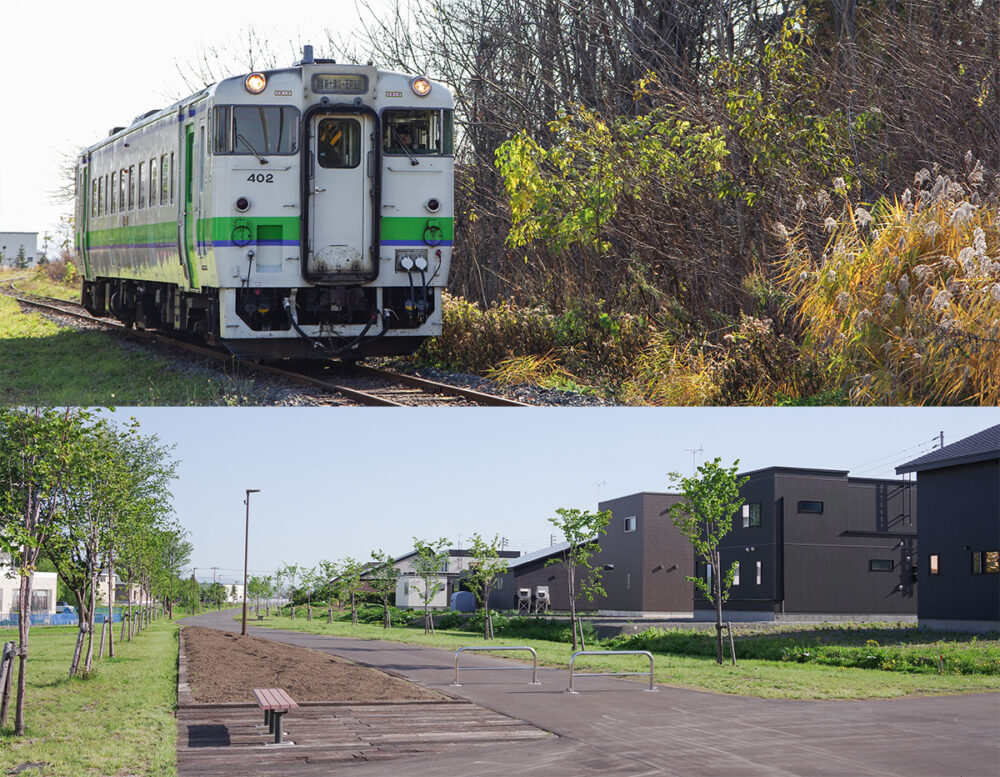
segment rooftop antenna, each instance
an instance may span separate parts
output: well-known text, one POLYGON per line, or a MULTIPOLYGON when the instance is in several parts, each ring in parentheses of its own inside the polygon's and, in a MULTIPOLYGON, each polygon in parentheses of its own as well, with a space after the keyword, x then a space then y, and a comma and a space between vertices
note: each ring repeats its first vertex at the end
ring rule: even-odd
POLYGON ((944 435, 943 430, 939 432, 938 441, 935 447, 938 448, 944 448, 944 435))
POLYGON ((692 472, 693 476, 696 475, 696 456, 704 452, 703 446, 699 445, 699 449, 683 449, 686 451, 692 453, 692 472))
POLYGON ((600 500, 600 489, 606 485, 606 481, 602 480, 596 484, 597 492, 597 503, 599 508, 600 500))

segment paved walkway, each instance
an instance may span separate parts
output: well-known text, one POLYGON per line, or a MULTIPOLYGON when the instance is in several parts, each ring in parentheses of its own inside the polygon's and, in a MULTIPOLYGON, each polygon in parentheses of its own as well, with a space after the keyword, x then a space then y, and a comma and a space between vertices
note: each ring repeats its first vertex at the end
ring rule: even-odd
MULTIPOLYGON (((393 763, 371 763, 350 767, 353 775, 434 775, 438 777, 468 777, 472 775, 543 775, 553 777, 582 775, 712 777, 872 775, 882 777, 1000 777, 1000 693, 853 702, 788 701, 727 696, 663 687, 651 694, 640 684, 613 678, 577 678, 578 695, 566 694, 566 670, 539 669, 540 686, 529 686, 530 670, 521 673, 480 671, 461 675, 462 687, 452 688, 454 652, 418 646, 340 638, 250 627, 251 635, 325 652, 398 674, 426 687, 448 692, 557 734, 557 738, 413 758, 393 763)), ((240 628, 229 613, 201 615, 183 622, 231 631, 240 628)), ((512 663, 477 654, 462 658, 462 666, 509 667, 512 663)))

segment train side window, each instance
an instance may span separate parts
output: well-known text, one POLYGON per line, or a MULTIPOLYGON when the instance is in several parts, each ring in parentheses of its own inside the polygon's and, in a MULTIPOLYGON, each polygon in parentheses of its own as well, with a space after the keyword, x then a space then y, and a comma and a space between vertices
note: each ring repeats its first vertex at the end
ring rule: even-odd
POLYGON ((131 211, 135 209, 135 166, 131 165, 128 169, 128 210, 131 211))
POLYGON ((160 189, 159 200, 161 206, 169 203, 169 188, 168 175, 169 171, 168 164, 168 158, 166 154, 160 156, 160 181, 159 183, 160 189))
POLYGON ((445 121, 442 113, 451 113, 438 110, 387 110, 382 113, 383 131, 383 152, 388 155, 440 155, 451 152, 452 139, 446 140, 445 121))
POLYGON ((97 197, 98 183, 96 179, 92 179, 91 183, 90 214, 91 218, 95 218, 97 215, 97 197))
POLYGON ((97 214, 98 217, 103 216, 103 209, 104 203, 103 199, 104 187, 104 176, 100 176, 95 180, 96 186, 97 214))
POLYGON ((157 175, 157 159, 154 157, 149 160, 149 190, 148 194, 150 207, 156 207, 157 203, 157 194, 159 182, 157 175))
POLYGON ((116 171, 111 174, 111 187, 110 212, 113 214, 117 212, 117 204, 118 172, 116 171))
POLYGON ((138 209, 145 209, 145 162, 140 162, 138 166, 138 209))
POLYGON ((357 120, 344 118, 329 118, 321 121, 317 130, 317 161, 322 168, 355 168, 360 164, 361 154, 361 126, 357 120))
POLYGON ((127 169, 124 168, 119 171, 119 190, 118 194, 119 212, 125 212, 127 209, 127 169))
POLYGON ((106 216, 108 214, 110 207, 110 178, 109 174, 105 174, 104 179, 104 211, 106 216))
POLYGON ((169 200, 170 204, 173 204, 175 199, 175 153, 171 151, 169 159, 169 172, 168 176, 169 186, 169 200))

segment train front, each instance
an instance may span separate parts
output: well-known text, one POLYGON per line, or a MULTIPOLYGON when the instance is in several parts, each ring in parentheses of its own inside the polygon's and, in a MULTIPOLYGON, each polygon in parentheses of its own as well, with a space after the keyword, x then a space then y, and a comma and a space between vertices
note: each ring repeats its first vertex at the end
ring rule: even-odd
POLYGON ((441 289, 447 281, 453 240, 453 98, 448 88, 424 78, 313 59, 308 48, 302 62, 290 69, 259 73, 219 83, 214 94, 214 145, 229 164, 217 165, 214 198, 218 212, 229 211, 227 251, 215 250, 219 273, 221 341, 243 358, 361 357, 412 353, 424 339, 441 333, 441 289))

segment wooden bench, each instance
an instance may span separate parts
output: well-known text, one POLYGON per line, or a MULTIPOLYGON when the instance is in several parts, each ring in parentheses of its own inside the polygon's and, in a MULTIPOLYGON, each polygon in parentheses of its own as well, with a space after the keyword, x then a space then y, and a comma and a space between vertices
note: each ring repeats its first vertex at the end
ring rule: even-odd
POLYGON ((282 744, 282 716, 290 710, 299 706, 283 689, 252 689, 259 707, 264 711, 264 723, 269 726, 269 733, 274 733, 274 744, 282 744))
POLYGON ((256 616, 259 622, 261 622, 263 621, 265 616, 259 614, 256 616))

